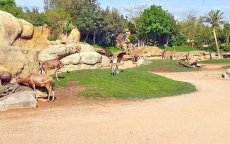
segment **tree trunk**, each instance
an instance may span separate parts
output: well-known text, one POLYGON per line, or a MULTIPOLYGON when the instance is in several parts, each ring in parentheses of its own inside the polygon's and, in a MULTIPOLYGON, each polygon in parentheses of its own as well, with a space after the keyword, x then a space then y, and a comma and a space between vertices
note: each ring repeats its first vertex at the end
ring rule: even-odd
POLYGON ((93 39, 94 44, 95 44, 96 34, 95 30, 94 32, 93 39))
POLYGON ((84 41, 85 43, 88 38, 89 34, 89 33, 90 32, 88 32, 86 37, 84 41))
POLYGON ((220 60, 220 52, 217 39, 216 35, 215 28, 213 28, 213 32, 215 40, 217 52, 218 53, 218 57, 220 60))

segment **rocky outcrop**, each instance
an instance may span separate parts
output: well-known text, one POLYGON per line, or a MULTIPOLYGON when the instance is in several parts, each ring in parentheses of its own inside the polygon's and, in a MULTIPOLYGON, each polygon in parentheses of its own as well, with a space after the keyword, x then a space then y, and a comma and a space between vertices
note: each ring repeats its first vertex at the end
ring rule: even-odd
POLYGON ((22 19, 19 19, 20 23, 21 21, 22 27, 22 33, 20 35, 21 38, 31 38, 33 35, 34 30, 34 26, 30 23, 22 19))
POLYGON ((0 47, 8 46, 12 45, 18 36, 19 35, 21 34, 23 29, 21 28, 23 27, 22 24, 17 18, 10 14, 6 12, 2 11, 0 11, 0 47))
POLYGON ((102 59, 102 57, 99 53, 93 52, 84 52, 80 53, 80 58, 81 56, 80 63, 81 63, 89 65, 93 65, 99 63, 101 63, 102 59))
POLYGON ((102 59, 101 66, 104 67, 110 67, 110 59, 106 56, 102 55, 102 59))
POLYGON ((35 93, 32 91, 21 91, 23 92, 18 92, 11 94, 8 95, 4 97, 0 98, 0 111, 5 111, 10 109, 25 108, 35 108, 37 104, 37 100, 35 98, 35 93))
POLYGON ((38 63, 38 59, 37 59, 39 51, 30 50, 18 49, 11 47, 3 47, 1 48, 0 49, 0 71, 8 71, 12 73, 13 76, 14 74, 15 76, 16 72, 21 72, 22 75, 26 75, 32 72, 38 72, 39 67, 38 63))
POLYGON ((80 52, 95 52, 96 51, 94 47, 92 45, 85 43, 80 43, 80 52))
POLYGON ((79 64, 81 59, 80 54, 81 53, 75 53, 77 54, 73 54, 65 57, 66 58, 61 59, 61 62, 65 65, 75 65, 79 64))
POLYGON ((34 27, 34 29, 33 33, 31 37, 24 37, 27 35, 31 32, 31 26, 28 25, 30 24, 24 24, 25 30, 26 28, 25 34, 21 33, 25 36, 20 36, 13 44, 13 46, 22 48, 37 49, 44 49, 49 47, 49 43, 48 38, 50 34, 50 32, 47 25, 36 27, 34 27))
POLYGON ((48 48, 44 50, 39 53, 38 59, 40 62, 44 62, 44 61, 60 57, 66 56, 77 53, 80 51, 80 45, 76 43, 69 43, 71 44, 61 45, 63 44, 57 45, 52 45, 48 48))
POLYGON ((68 37, 68 41, 76 43, 79 43, 80 41, 80 33, 77 27, 73 27, 73 28, 69 36, 68 37))

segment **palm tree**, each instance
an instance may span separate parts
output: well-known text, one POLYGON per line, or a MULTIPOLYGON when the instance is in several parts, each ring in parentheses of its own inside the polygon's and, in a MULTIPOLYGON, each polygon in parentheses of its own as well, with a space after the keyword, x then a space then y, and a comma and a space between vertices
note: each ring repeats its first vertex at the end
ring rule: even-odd
POLYGON ((222 11, 221 13, 220 10, 211 10, 208 15, 209 16, 204 17, 204 22, 211 24, 213 32, 214 37, 215 39, 216 47, 219 59, 220 59, 220 52, 217 39, 216 34, 216 28, 217 28, 222 24, 224 23, 223 18, 222 14, 223 15, 222 11))

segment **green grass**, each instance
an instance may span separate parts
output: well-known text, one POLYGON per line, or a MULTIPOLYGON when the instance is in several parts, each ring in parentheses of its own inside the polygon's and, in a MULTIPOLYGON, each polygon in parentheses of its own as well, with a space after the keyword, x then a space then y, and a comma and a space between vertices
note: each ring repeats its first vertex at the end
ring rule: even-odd
POLYGON ((208 60, 200 61, 200 63, 205 64, 228 64, 229 63, 230 65, 230 59, 210 59, 212 60, 208 60))
POLYGON ((194 71, 198 71, 201 69, 199 68, 195 68, 197 69, 192 68, 188 68, 181 66, 176 62, 178 61, 170 60, 152 60, 152 63, 148 65, 143 65, 137 68, 137 69, 145 71, 149 71, 162 72, 185 72, 194 71))
POLYGON ((106 49, 112 52, 116 52, 121 50, 121 49, 117 47, 113 47, 112 46, 108 47, 104 47, 104 49, 106 49))
POLYGON ((230 69, 230 65, 229 66, 225 66, 222 68, 226 69, 230 69))
POLYGON ((5 88, 7 87, 5 86, 0 85, 0 90, 4 89, 5 88))
POLYGON ((195 51, 201 51, 199 49, 191 47, 183 46, 177 46, 175 47, 166 47, 165 50, 168 51, 173 51, 175 49, 176 52, 182 52, 195 51))
POLYGON ((116 52, 122 50, 120 48, 113 46, 107 46, 109 47, 98 45, 96 42, 95 44, 92 40, 88 40, 85 42, 91 45, 96 48, 102 48, 108 50, 112 52, 116 52))
POLYGON ((54 84, 59 87, 67 86, 69 82, 76 81, 82 86, 86 87, 86 89, 80 92, 80 95, 86 97, 101 98, 105 99, 113 97, 121 99, 139 99, 156 98, 169 96, 173 96, 193 92, 197 89, 191 84, 184 82, 175 81, 158 75, 147 72, 144 70, 149 70, 149 68, 145 67, 138 68, 126 69, 121 72, 119 76, 114 76, 114 77, 110 75, 110 69, 85 70, 76 71, 68 73, 64 73, 60 74, 60 77, 64 77, 54 84))

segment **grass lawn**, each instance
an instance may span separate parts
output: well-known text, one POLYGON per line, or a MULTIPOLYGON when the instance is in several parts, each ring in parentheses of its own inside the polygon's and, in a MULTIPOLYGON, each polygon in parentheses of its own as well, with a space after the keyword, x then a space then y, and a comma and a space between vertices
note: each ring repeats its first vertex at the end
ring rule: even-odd
POLYGON ((177 46, 175 47, 166 47, 165 50, 168 51, 173 51, 175 49, 176 52, 182 52, 195 51, 201 51, 199 49, 191 47, 183 46, 177 46))
POLYGON ((225 66, 222 68, 226 69, 230 69, 230 65, 229 66, 225 66))
POLYGON ((144 70, 150 70, 147 68, 143 68, 146 66, 142 66, 144 67, 138 68, 126 69, 121 72, 119 76, 112 77, 110 74, 110 69, 85 70, 76 71, 68 73, 63 73, 59 75, 63 79, 61 79, 55 83, 56 87, 60 87, 67 86, 69 82, 76 81, 83 86, 87 88, 79 94, 82 96, 97 98, 102 98, 104 99, 113 97, 121 99, 139 99, 156 98, 169 96, 173 96, 193 92, 197 89, 191 84, 184 82, 175 81, 158 75, 147 72, 144 70))
POLYGON ((116 47, 105 47, 103 48, 112 52, 116 52, 122 50, 120 48, 116 47))
POLYGON ((230 65, 230 59, 213 59, 209 60, 201 61, 198 63, 207 64, 228 64, 229 63, 230 65))
POLYGON ((137 69, 145 71, 149 71, 162 72, 183 72, 196 71, 200 71, 200 68, 195 68, 197 69, 192 68, 188 68, 181 66, 176 62, 178 61, 170 60, 164 59, 166 60, 152 60, 152 63, 148 65, 143 65, 137 68, 137 69))

